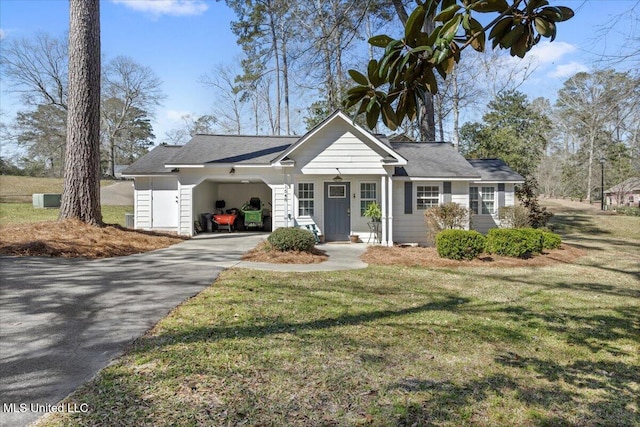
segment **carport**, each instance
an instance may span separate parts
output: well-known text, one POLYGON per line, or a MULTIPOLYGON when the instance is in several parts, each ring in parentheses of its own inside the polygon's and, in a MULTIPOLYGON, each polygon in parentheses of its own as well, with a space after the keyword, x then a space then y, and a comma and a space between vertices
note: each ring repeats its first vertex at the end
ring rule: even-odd
MULTIPOLYGON (((206 178, 201 182, 193 187, 193 221, 200 221, 204 231, 211 231, 210 222, 208 227, 207 222, 203 218, 204 215, 210 215, 216 212, 216 202, 223 200, 225 204, 224 210, 236 209, 240 209, 254 197, 260 199, 263 209, 265 230, 270 231, 272 228, 272 206, 273 192, 269 185, 257 177, 250 178, 245 176, 241 179, 231 176, 229 178, 222 180, 218 177, 212 177, 206 178)), ((243 230, 242 223, 238 229, 243 230)))

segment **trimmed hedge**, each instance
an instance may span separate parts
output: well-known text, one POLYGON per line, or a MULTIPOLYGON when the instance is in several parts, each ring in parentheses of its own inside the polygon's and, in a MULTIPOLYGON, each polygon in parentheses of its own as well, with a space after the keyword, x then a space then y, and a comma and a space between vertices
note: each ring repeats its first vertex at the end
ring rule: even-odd
POLYGON ((471 230, 460 230, 453 229, 449 230, 443 230, 436 235, 436 246, 439 257, 457 260, 468 260, 473 259, 483 252, 485 245, 485 237, 477 231, 471 230))
POLYGON ((525 258, 543 251, 543 238, 542 231, 530 228, 516 229, 501 229, 495 228, 488 231, 485 249, 487 253, 521 258, 525 258))
POLYGON ((542 230, 538 230, 542 233, 543 241, 543 249, 556 249, 560 247, 561 243, 561 236, 555 233, 548 231, 542 230))
POLYGON ((301 251, 308 252, 315 246, 315 239, 314 235, 311 231, 299 228, 295 228, 279 228, 272 232, 267 239, 273 248, 283 252, 286 251, 301 251))

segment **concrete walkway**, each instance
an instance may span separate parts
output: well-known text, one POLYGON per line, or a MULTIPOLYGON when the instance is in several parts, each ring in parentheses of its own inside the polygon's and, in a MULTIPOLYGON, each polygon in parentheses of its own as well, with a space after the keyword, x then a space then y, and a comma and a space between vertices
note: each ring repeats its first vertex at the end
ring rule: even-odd
MULTIPOLYGON (((328 243, 326 244, 318 245, 317 249, 324 251, 329 257, 327 261, 316 264, 279 264, 255 262, 241 261, 229 263, 225 262, 218 263, 220 266, 272 271, 293 272, 337 271, 367 268, 367 264, 360 260, 360 256, 366 251, 367 245, 363 243, 352 244, 350 243, 328 243)), ((220 241, 223 246, 226 241, 227 237, 232 238, 236 234, 218 233, 204 233, 193 238, 192 241, 220 241)), ((256 243, 266 238, 268 234, 256 234, 260 238, 256 243)), ((246 234, 237 234, 239 236, 243 236, 246 234)))
POLYGON ((363 244, 327 244, 320 247, 330 255, 329 262, 311 265, 275 265, 240 261, 240 256, 267 236, 259 233, 215 233, 202 235, 169 248, 143 254, 100 260, 0 257, 0 411, 0 426, 24 426, 40 417, 44 412, 31 412, 29 404, 54 405, 94 375, 125 350, 126 346, 142 335, 182 301, 197 294, 211 284, 224 268, 235 267, 287 271, 323 271, 366 267, 358 258, 367 246, 363 244), (27 411, 10 411, 10 404, 27 404, 27 411))

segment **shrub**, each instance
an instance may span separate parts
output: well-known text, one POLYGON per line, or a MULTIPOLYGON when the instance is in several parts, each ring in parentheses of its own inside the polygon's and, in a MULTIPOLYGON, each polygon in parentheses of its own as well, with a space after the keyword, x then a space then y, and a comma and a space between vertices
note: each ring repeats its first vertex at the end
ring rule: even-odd
POLYGON ((426 223, 428 228, 428 237, 432 242, 437 233, 443 230, 452 229, 465 229, 469 223, 470 217, 469 209, 455 202, 449 202, 444 204, 427 209, 424 214, 426 223))
POLYGON ((477 231, 471 230, 446 230, 439 232, 436 236, 436 243, 437 251, 440 257, 458 260, 466 259, 468 260, 473 259, 483 252, 485 244, 485 237, 477 231))
POLYGON ((503 228, 522 228, 531 226, 530 219, 530 214, 528 209, 521 205, 514 206, 504 206, 499 208, 499 218, 501 222, 503 228))
POLYGON ((540 253, 543 248, 543 240, 542 231, 529 228, 521 229, 492 229, 488 232, 486 241, 485 250, 487 253, 521 258, 525 258, 533 254, 540 253))
POLYGON ((545 227, 553 215, 553 214, 544 207, 540 206, 536 195, 537 181, 532 177, 528 177, 524 184, 516 186, 516 195, 524 207, 528 210, 529 216, 529 226, 536 228, 540 228, 545 227))
POLYGON ((561 238, 558 234, 548 231, 542 230, 538 230, 542 233, 543 241, 543 249, 556 249, 560 247, 561 243, 561 238))
POLYGON ((630 216, 640 216, 640 207, 617 207, 615 211, 619 214, 630 216))
POLYGON ((280 251, 303 251, 308 252, 315 246, 315 239, 314 235, 311 231, 298 228, 278 228, 270 234, 267 240, 272 246, 274 248, 280 251))

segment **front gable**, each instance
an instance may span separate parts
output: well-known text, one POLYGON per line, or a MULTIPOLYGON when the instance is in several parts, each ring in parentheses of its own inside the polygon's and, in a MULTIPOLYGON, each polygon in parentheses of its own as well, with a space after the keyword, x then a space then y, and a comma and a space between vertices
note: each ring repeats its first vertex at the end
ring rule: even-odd
POLYGON ((362 129, 341 112, 336 112, 325 121, 309 132, 274 161, 275 164, 294 161, 296 170, 306 175, 329 175, 338 173, 347 175, 366 174, 388 174, 383 165, 406 164, 406 160, 392 149, 370 133, 362 129))

